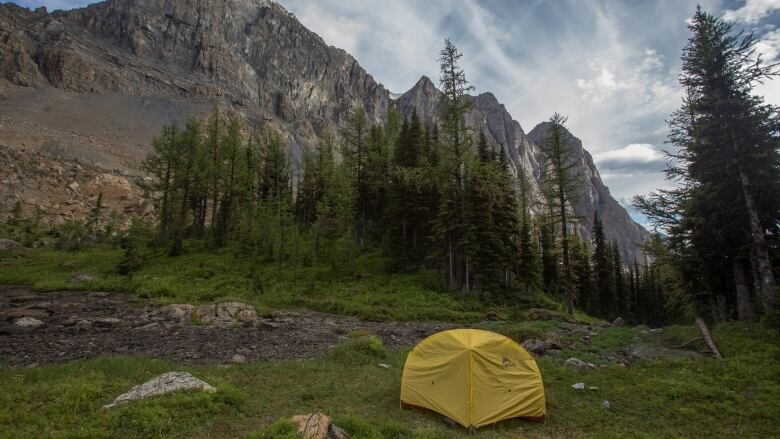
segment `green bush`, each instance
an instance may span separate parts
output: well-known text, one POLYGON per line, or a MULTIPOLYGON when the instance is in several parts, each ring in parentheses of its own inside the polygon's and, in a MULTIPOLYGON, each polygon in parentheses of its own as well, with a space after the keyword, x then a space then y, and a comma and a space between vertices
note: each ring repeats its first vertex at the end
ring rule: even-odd
POLYGON ((349 339, 335 348, 332 353, 332 357, 336 360, 352 364, 370 364, 376 361, 386 359, 387 357, 387 350, 380 339, 376 336, 367 334, 363 332, 357 332, 350 335, 349 339))
POLYGON ((297 427, 290 419, 283 419, 275 422, 271 425, 248 437, 251 439, 299 439, 300 435, 298 434, 297 427))

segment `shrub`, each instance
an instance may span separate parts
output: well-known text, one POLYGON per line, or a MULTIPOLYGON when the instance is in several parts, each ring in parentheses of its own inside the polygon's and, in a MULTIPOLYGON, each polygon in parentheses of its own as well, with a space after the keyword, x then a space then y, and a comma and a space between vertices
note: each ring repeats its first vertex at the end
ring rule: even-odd
POLYGON ((349 339, 335 348, 332 353, 333 358, 337 360, 352 364, 370 364, 378 360, 386 359, 387 355, 387 351, 381 340, 375 335, 368 335, 362 332, 357 332, 350 335, 349 339))
POLYGON ((125 250, 122 259, 116 267, 118 273, 124 275, 128 275, 138 270, 148 258, 150 253, 149 244, 153 235, 153 231, 151 226, 148 222, 137 216, 131 220, 131 224, 122 240, 121 238, 120 247, 125 250))
POLYGON ((297 427, 291 420, 283 419, 275 422, 271 425, 250 436, 250 439, 299 439, 300 436, 297 431, 297 427))
POLYGON ((65 223, 56 229, 56 234, 57 238, 56 243, 56 248, 62 250, 78 250, 82 248, 89 238, 89 233, 87 228, 83 222, 78 220, 67 220, 65 223))

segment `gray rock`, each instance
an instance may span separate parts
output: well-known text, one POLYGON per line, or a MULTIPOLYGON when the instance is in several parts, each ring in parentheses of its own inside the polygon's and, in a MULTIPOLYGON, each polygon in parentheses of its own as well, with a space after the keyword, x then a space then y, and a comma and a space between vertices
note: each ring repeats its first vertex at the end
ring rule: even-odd
POLYGON ((243 355, 239 354, 235 354, 231 359, 230 362, 236 364, 244 364, 247 362, 247 358, 243 355))
POLYGON ((135 386, 125 393, 119 396, 111 403, 102 407, 107 409, 136 400, 145 399, 151 397, 175 392, 186 391, 202 391, 210 393, 216 392, 216 389, 207 383, 198 379, 186 372, 170 372, 161 375, 145 383, 135 386))
POLYGON ((612 323, 612 325, 618 327, 622 327, 626 325, 626 324, 625 320, 621 317, 617 317, 612 323))
POLYGON ((384 363, 379 363, 377 366, 384 369, 390 369, 391 367, 391 365, 384 363))
POLYGON ((162 317, 167 320, 173 321, 177 323, 189 323, 192 319, 193 312, 195 308, 193 305, 185 304, 170 304, 154 311, 149 314, 150 317, 162 317))
POLYGON ((547 352, 551 350, 560 350, 562 347, 560 340, 553 337, 549 337, 545 339, 531 339, 524 341, 521 345, 528 351, 537 355, 543 355, 547 352))
POLYGON ((649 330, 649 333, 658 334, 656 333, 661 333, 663 332, 663 328, 654 328, 649 330))
POLYGON ((576 383, 571 386, 573 389, 580 390, 584 390, 585 388, 585 384, 580 382, 581 383, 576 383))
POLYGON ((31 329, 36 328, 44 324, 44 322, 38 319, 31 317, 23 317, 14 321, 14 325, 18 327, 25 328, 29 328, 31 329))
POLYGON ((25 246, 18 242, 13 240, 7 239, 0 239, 0 251, 10 251, 25 252, 28 250, 25 246))
POLYGON ((82 319, 75 323, 75 326, 78 330, 83 331, 87 331, 92 329, 93 327, 92 322, 88 320, 84 319, 82 319))
POLYGON ((700 358, 701 354, 691 351, 676 349, 671 349, 663 347, 648 345, 642 345, 634 347, 631 351, 629 355, 634 358, 646 360, 659 359, 663 358, 664 359, 676 360, 681 359, 691 359, 700 358))
POLYGON ((155 331, 161 329, 162 326, 157 322, 153 322, 142 326, 134 328, 133 331, 155 331))
POLYGON ((574 357, 570 357, 570 358, 566 360, 564 364, 568 367, 578 369, 595 369, 598 367, 591 363, 589 363, 574 357))
POLYGON ((605 409, 610 409, 611 407, 609 401, 605 400, 601 403, 601 407, 605 409))
POLYGON ((94 281, 97 277, 93 274, 81 274, 74 276, 68 281, 72 284, 77 284, 94 281))

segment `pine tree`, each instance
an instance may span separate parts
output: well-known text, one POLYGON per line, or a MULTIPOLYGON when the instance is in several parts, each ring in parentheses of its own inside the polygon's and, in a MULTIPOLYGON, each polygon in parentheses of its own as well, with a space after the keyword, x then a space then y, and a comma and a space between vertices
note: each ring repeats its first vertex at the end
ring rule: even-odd
POLYGON ((471 143, 465 124, 465 117, 471 105, 466 93, 474 88, 469 84, 459 63, 462 55, 448 38, 440 54, 440 61, 442 97, 440 108, 442 150, 439 156, 441 196, 434 228, 434 238, 440 246, 438 254, 446 273, 446 284, 451 288, 462 288, 467 292, 469 288, 468 260, 465 254, 465 239, 467 226, 465 216, 465 187, 467 167, 471 152, 471 143))
POLYGON ((345 164, 348 168, 352 177, 354 190, 357 194, 355 207, 357 228, 356 234, 358 245, 362 247, 365 243, 368 194, 366 177, 367 157, 368 159, 367 147, 369 132, 369 125, 363 109, 356 109, 352 114, 346 128, 342 133, 344 140, 342 151, 342 155, 345 164))
POLYGON ((569 212, 570 206, 576 199, 581 183, 581 177, 579 173, 579 165, 566 139, 567 134, 564 125, 568 118, 556 113, 550 118, 547 135, 543 145, 544 159, 543 178, 550 193, 551 208, 555 213, 555 221, 561 230, 562 261, 563 265, 562 276, 562 284, 567 292, 567 312, 573 316, 574 304, 573 275, 571 271, 568 228, 570 223, 577 219, 569 212))

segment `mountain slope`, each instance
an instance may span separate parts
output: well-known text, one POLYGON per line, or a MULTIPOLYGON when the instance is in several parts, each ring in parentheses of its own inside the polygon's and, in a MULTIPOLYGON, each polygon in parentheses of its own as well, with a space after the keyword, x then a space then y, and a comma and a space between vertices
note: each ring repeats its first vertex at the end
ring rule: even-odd
MULTIPOLYGON (((270 126, 285 134, 294 153, 315 143, 325 130, 341 127, 352 108, 364 108, 370 121, 382 124, 390 105, 396 105, 405 116, 415 109, 428 124, 436 121, 439 92, 428 78, 423 77, 413 88, 393 102, 388 91, 343 50, 331 47, 278 4, 265 0, 110 0, 84 8, 63 12, 30 11, 12 4, 0 5, 0 145, 80 162, 99 176, 101 168, 127 177, 130 182, 142 178, 137 167, 148 151, 150 141, 164 123, 183 122, 188 114, 204 115, 215 102, 240 115, 254 130, 270 126)), ((491 93, 477 95, 468 122, 476 129, 483 129, 494 146, 506 145, 515 171, 521 166, 532 178, 537 192, 542 155, 538 145, 543 134, 543 124, 527 134, 491 93)), ((603 216, 608 237, 620 240, 625 254, 632 259, 647 235, 609 194, 582 143, 572 136, 570 144, 582 159, 582 168, 588 179, 582 200, 573 207, 582 219, 580 233, 588 238, 594 210, 603 216)), ((59 198, 67 198, 77 208, 52 208, 52 213, 75 217, 102 186, 93 183, 91 174, 77 176, 91 191, 72 191, 67 178, 33 180, 20 173, 35 163, 1 170, 3 180, 11 182, 0 189, 0 196, 24 202, 48 196, 50 205, 62 207, 59 198)), ((127 211, 137 204, 138 189, 120 199, 107 199, 109 206, 127 211)))

